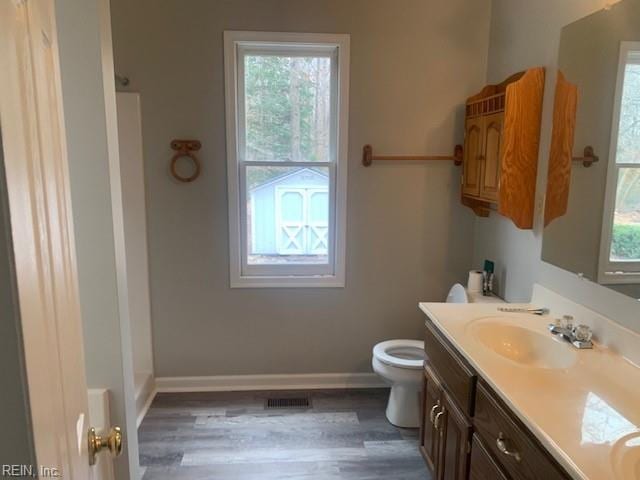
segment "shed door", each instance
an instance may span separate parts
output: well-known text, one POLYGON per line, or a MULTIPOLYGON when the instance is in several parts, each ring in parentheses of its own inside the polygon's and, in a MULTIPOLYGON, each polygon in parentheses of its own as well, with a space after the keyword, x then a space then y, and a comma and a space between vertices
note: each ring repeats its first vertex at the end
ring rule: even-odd
POLYGON ((284 255, 304 254, 306 241, 305 237, 306 203, 306 190, 302 188, 281 187, 276 189, 276 206, 277 214, 276 229, 277 249, 279 254, 284 255))
POLYGON ((328 192, 326 188, 319 188, 315 189, 306 189, 307 205, 307 216, 306 229, 307 236, 306 253, 316 255, 326 255, 328 252, 328 221, 329 209, 328 192))
POLYGON ((276 190, 276 236, 278 253, 282 255, 326 255, 328 251, 328 216, 329 212, 328 193, 326 188, 313 188, 279 187, 276 190))

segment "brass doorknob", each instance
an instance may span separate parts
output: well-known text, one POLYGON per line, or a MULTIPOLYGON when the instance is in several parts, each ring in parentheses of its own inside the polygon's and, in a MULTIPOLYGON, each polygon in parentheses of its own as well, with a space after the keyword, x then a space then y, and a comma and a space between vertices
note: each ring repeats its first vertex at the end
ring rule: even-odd
POLYGON ((117 457, 122 453, 123 443, 123 437, 120 427, 117 426, 110 429, 108 436, 104 437, 96 434, 95 428, 91 427, 88 432, 88 442, 89 464, 93 466, 96 462, 96 455, 103 449, 108 449, 112 457, 117 457))

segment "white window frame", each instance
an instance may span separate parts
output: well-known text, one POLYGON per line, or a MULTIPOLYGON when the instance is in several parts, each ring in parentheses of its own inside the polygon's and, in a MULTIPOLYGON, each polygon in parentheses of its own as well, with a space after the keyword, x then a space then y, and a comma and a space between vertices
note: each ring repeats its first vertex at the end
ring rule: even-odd
POLYGON ((345 34, 290 33, 267 32, 224 31, 225 88, 229 219, 230 283, 231 288, 290 287, 345 287, 346 215, 348 140, 348 112, 350 36, 345 34), (326 55, 332 59, 332 98, 336 99, 332 107, 332 142, 330 150, 335 157, 328 162, 249 162, 241 158, 243 135, 239 122, 243 116, 243 102, 238 101, 244 89, 244 63, 238 60, 247 52, 254 51, 271 52, 289 55, 301 54, 326 55), (271 165, 297 167, 327 167, 329 171, 329 265, 249 265, 247 261, 248 241, 246 230, 246 185, 244 174, 247 166, 271 165))
POLYGON ((625 71, 630 52, 640 52, 640 42, 623 41, 620 45, 620 50, 616 83, 608 163, 605 196, 598 268, 598 284, 627 284, 640 282, 640 261, 611 261, 610 257, 617 186, 619 169, 626 167, 640 167, 636 164, 621 164, 616 162, 618 139, 625 71))

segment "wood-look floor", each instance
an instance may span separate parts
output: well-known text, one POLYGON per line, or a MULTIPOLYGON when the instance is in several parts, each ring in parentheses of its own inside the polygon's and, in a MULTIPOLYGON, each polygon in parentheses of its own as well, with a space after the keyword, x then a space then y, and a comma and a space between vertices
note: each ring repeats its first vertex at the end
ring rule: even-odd
POLYGON ((312 404, 309 409, 265 409, 265 398, 270 397, 296 396, 296 392, 178 393, 158 394, 139 429, 140 463, 145 472, 142 480, 401 480, 431 480, 418 449, 417 430, 397 428, 388 423, 384 414, 388 392, 385 388, 361 390, 334 390, 301 392, 310 397, 312 404))

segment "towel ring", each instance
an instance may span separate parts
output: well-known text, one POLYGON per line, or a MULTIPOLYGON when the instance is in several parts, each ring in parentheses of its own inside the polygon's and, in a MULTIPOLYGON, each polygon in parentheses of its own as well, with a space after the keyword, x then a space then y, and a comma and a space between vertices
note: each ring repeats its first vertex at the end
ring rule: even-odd
POLYGON ((201 167, 200 162, 193 152, 201 149, 201 143, 197 140, 173 140, 171 143, 171 148, 177 152, 172 158, 170 164, 170 170, 173 177, 179 181, 184 183, 188 183, 192 182, 198 178, 201 172, 201 167), (190 158, 195 171, 189 176, 181 176, 177 170, 177 163, 179 159, 185 157, 190 158))

